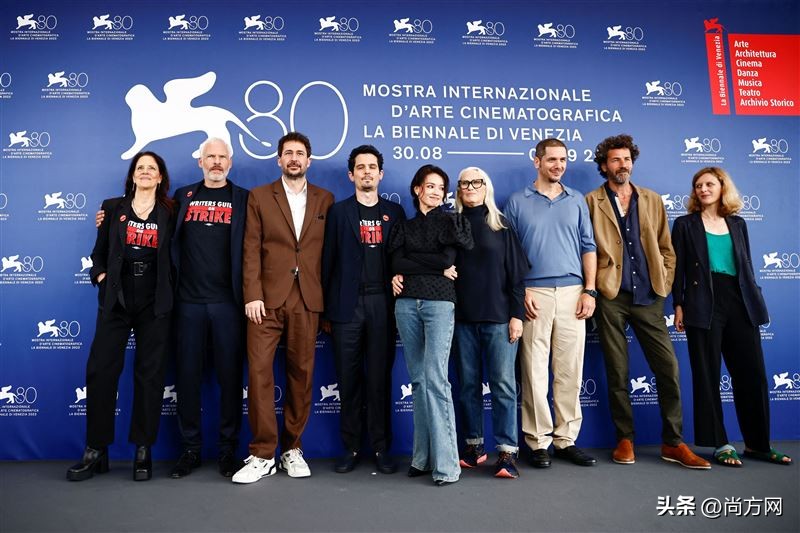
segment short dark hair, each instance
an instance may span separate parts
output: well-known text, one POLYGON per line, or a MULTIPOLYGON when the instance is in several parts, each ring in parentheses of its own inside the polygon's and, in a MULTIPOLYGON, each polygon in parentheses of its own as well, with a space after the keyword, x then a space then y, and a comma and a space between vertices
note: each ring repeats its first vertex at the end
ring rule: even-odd
POLYGON ((352 173, 355 166, 355 161, 358 155, 367 154, 373 155, 377 158, 379 171, 383 170, 384 157, 373 145, 364 144, 366 145, 361 145, 353 149, 350 153, 348 160, 348 170, 352 173))
POLYGON ((424 183, 427 176, 431 174, 436 174, 442 177, 444 186, 445 195, 449 189, 449 177, 443 169, 437 166, 431 164, 427 164, 420 167, 416 172, 412 180, 410 187, 410 191, 415 209, 419 212, 419 200, 414 190, 417 187, 421 187, 424 183))
POLYGON ((283 147, 286 142, 290 141, 294 141, 302 143, 305 147, 307 151, 307 155, 310 159, 312 153, 311 150, 311 146, 309 138, 303 134, 299 132, 293 131, 294 132, 289 132, 279 139, 278 144, 278 149, 277 153, 278 157, 281 157, 283 151, 283 147))
POLYGON ((564 142, 558 139, 553 138, 549 138, 541 141, 536 145, 535 152, 535 157, 540 159, 544 156, 546 152, 546 148, 551 147, 560 147, 567 148, 564 142))
POLYGON ((616 149, 628 149, 630 153, 632 161, 635 162, 639 155, 638 145, 634 144, 632 136, 625 134, 619 134, 619 135, 608 137, 599 143, 596 148, 594 160, 597 165, 597 169, 602 176, 607 179, 607 175, 602 169, 602 165, 606 163, 609 151, 616 149))
POLYGON ((153 151, 144 151, 136 154, 131 160, 126 177, 124 192, 125 196, 132 200, 135 192, 135 184, 133 180, 137 165, 140 159, 145 156, 151 156, 155 161, 162 179, 156 190, 156 201, 171 211, 173 207, 173 202, 168 195, 170 187, 170 180, 168 171, 164 159, 153 151))

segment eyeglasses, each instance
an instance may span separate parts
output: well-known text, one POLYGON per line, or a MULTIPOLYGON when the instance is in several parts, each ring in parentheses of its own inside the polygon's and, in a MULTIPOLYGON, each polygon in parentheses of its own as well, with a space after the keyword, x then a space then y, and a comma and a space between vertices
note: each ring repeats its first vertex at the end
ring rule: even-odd
POLYGON ((483 187, 485 183, 484 179, 475 179, 471 180, 459 180, 458 185, 460 189, 465 190, 469 189, 470 184, 475 190, 479 189, 483 187))

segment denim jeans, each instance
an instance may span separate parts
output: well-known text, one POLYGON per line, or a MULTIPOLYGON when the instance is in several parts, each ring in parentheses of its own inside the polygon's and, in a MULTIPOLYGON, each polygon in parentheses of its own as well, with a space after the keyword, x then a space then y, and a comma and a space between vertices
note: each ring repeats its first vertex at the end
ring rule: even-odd
POLYGON ((460 474, 454 412, 450 384, 448 380, 448 364, 454 324, 454 303, 446 301, 399 298, 395 305, 396 322, 404 347, 404 355, 412 385, 414 436, 411 466, 420 470, 432 470, 433 480, 458 481, 460 474))
POLYGON ((518 432, 517 425, 515 363, 518 344, 509 342, 508 323, 474 322, 459 322, 455 323, 454 348, 461 386, 459 398, 464 428, 464 432, 467 444, 483 444, 483 426, 482 353, 486 354, 488 379, 492 402, 492 422, 497 450, 514 453, 518 452, 517 439, 518 432))

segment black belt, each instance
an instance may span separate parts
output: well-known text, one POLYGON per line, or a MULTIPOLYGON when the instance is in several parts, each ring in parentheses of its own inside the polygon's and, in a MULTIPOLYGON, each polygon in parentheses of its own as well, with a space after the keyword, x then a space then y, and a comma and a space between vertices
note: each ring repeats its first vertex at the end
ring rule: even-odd
POLYGON ((143 276, 153 268, 154 262, 150 261, 126 261, 124 264, 124 272, 135 277, 139 277, 143 276))

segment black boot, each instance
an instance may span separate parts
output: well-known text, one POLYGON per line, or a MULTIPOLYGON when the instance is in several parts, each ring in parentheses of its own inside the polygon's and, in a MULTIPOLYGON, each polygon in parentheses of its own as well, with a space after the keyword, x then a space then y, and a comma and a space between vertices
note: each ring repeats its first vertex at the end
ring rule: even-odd
POLYGON ((134 481, 143 481, 151 479, 152 475, 152 466, 151 451, 149 446, 137 446, 134 463, 133 476, 134 481))
POLYGON ((109 466, 107 448, 103 447, 96 449, 87 446, 84 451, 81 461, 68 469, 67 474, 67 479, 71 481, 80 481, 91 478, 94 473, 105 473, 109 471, 109 466))

